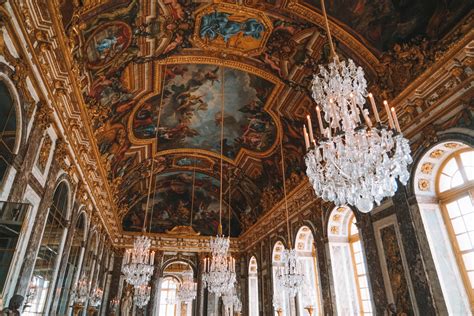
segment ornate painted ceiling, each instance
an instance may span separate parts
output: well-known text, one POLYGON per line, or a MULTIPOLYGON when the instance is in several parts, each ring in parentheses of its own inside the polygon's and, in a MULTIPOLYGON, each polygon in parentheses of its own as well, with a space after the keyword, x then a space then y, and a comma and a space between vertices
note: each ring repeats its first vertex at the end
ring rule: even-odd
MULTIPOLYGON (((113 216, 107 219, 122 232, 140 231, 143 226, 148 197, 149 213, 146 225, 152 233, 166 233, 178 226, 193 224, 194 230, 203 235, 216 235, 219 218, 219 187, 223 188, 223 230, 237 237, 282 197, 282 180, 280 139, 284 148, 287 181, 289 190, 304 180, 303 146, 300 135, 302 118, 312 107, 307 88, 316 67, 327 60, 328 49, 316 1, 194 1, 186 0, 80 1, 59 1, 58 18, 80 81, 87 120, 93 135, 92 143, 104 180, 109 201, 115 211, 113 216), (223 180, 220 184, 220 123, 224 119, 223 180)), ((432 39, 445 33, 473 6, 466 1, 452 1, 443 12, 442 1, 385 1, 371 3, 352 1, 327 1, 338 51, 342 56, 354 58, 366 71, 372 92, 391 98, 405 86, 435 57, 428 54, 421 57, 412 52, 414 38, 433 49, 437 43, 432 39), (411 62, 403 64, 413 77, 397 73, 390 62, 407 52, 411 62), (437 27, 440 33, 431 33, 437 27)))

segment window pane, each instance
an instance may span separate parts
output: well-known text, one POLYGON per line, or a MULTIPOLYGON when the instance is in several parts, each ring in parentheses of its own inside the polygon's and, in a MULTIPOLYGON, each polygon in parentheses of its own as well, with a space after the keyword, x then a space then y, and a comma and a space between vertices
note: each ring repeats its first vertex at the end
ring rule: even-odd
POLYGON ((454 232, 456 235, 459 234, 466 232, 466 228, 464 224, 462 217, 458 217, 458 218, 452 220, 452 223, 454 232))
POLYGON ((368 287, 367 280, 365 276, 360 277, 358 278, 359 280, 359 285, 361 288, 365 288, 368 287))
POLYGON ((361 245, 360 241, 355 242, 353 244, 354 252, 356 252, 356 253, 361 251, 361 245))
POLYGON ((459 205, 458 207, 457 201, 456 201, 446 204, 446 209, 447 207, 448 213, 450 218, 454 218, 460 216, 459 205))
POLYGON ((471 243, 469 237, 467 233, 466 233, 456 236, 460 250, 461 251, 463 251, 468 250, 472 248, 471 243))
POLYGON ((469 166, 474 167, 474 151, 467 151, 469 152, 464 152, 460 154, 461 160, 464 167, 465 167, 469 166))
POLYGON ((461 185, 465 182, 464 181, 460 172, 461 171, 457 171, 453 177, 452 176, 451 183, 451 188, 453 188, 461 185))
POLYGON ((451 158, 445 166, 442 172, 443 173, 450 177, 452 177, 454 174, 458 169, 458 167, 455 158, 453 158, 455 157, 451 158))
POLYGON ((440 190, 440 192, 443 192, 449 189, 450 189, 450 177, 443 174, 442 174, 440 178, 439 184, 440 190))
POLYGON ((468 276, 470 281, 471 287, 472 288, 474 288, 474 272, 472 271, 470 272, 468 272, 468 276))
POLYGON ((462 255, 465 266, 467 270, 474 270, 474 253, 472 252, 470 253, 464 254, 462 255))
POLYGON ((474 180, 474 167, 465 167, 465 169, 466 175, 468 180, 470 181, 474 180))
POLYGON ((458 200, 457 200, 459 208, 460 209, 462 214, 466 214, 469 213, 474 212, 474 207, 469 196, 466 196, 462 198, 458 200))

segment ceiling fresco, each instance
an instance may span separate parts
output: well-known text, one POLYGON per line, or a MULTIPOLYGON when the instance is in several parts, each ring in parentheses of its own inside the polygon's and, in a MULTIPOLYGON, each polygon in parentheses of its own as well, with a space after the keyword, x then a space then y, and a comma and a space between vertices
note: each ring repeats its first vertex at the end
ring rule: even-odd
MULTIPOLYGON (((202 173, 195 173, 194 186, 194 200, 192 199, 193 195, 193 171, 185 171, 183 172, 168 172, 158 175, 155 179, 154 192, 150 198, 148 218, 146 226, 148 231, 155 233, 164 233, 171 230, 177 226, 190 225, 191 213, 193 218, 193 226, 199 227, 199 232, 204 235, 216 235, 219 221, 219 180, 202 173)), ((147 198, 144 197, 134 205, 130 209, 125 215, 122 222, 125 230, 130 231, 142 231, 147 198)), ((223 231, 228 232, 228 198, 225 198, 222 217, 223 225, 223 231)), ((230 220, 233 222, 231 236, 238 236, 240 232, 238 222, 233 215, 230 220)))
POLYGON ((130 135, 138 140, 151 139, 158 135, 157 140, 158 151, 185 148, 192 148, 204 150, 220 154, 221 115, 221 105, 224 101, 224 155, 231 159, 235 159, 241 148, 260 153, 267 151, 276 141, 276 127, 272 116, 264 110, 264 106, 273 92, 274 84, 252 74, 235 69, 221 67, 214 65, 192 64, 176 65, 170 64, 165 67, 165 80, 163 94, 152 97, 133 110, 130 135), (157 126, 158 116, 160 120, 158 130, 157 126), (160 110, 162 115, 157 115, 160 110))
MULTIPOLYGON (((382 51, 390 49, 397 43, 403 43, 417 36, 426 36, 431 39, 439 39, 456 24, 463 15, 473 8, 474 2, 470 0, 454 0, 450 1, 440 0, 385 0, 379 1, 353 0, 335 1, 327 1, 326 7, 329 15, 346 24, 374 47, 382 51)), ((320 9, 320 0, 306 0, 305 3, 320 9)))
MULTIPOLYGON (((189 224, 193 208, 193 228, 203 235, 216 235, 220 180, 220 126, 222 98, 224 106, 223 188, 230 203, 232 236, 237 236, 254 224, 261 215, 271 209, 283 197, 280 140, 283 144, 288 191, 305 180, 303 155, 302 124, 305 115, 314 108, 307 90, 314 71, 329 58, 328 45, 323 27, 310 19, 318 14, 316 1, 256 1, 126 0, 112 1, 101 0, 87 5, 81 2, 62 1, 60 12, 71 55, 78 65, 85 109, 94 138, 93 151, 100 160, 100 170, 106 179, 111 202, 116 210, 115 222, 121 227, 121 233, 138 231, 142 228, 150 176, 153 180, 151 228, 152 233, 165 233, 177 226, 189 224), (192 204, 192 174, 196 171, 195 199, 192 204), (290 9, 291 4, 305 6, 303 13, 290 9)), ((440 11, 440 1, 393 2, 388 0, 371 4, 365 1, 328 1, 329 11, 361 42, 352 42, 358 51, 348 44, 336 46, 342 58, 351 57, 364 66, 370 84, 377 84, 390 67, 378 61, 372 50, 360 43, 370 42, 377 49, 385 49, 394 43, 426 32, 428 26, 438 25, 440 32, 445 32, 466 6, 459 0, 450 1, 445 12, 440 11), (439 18, 447 20, 446 27, 438 22, 439 18), (425 10, 423 15, 415 14, 417 10, 425 10)), ((229 217, 225 216, 224 225, 226 231, 229 217)), ((388 91, 388 84, 380 87, 388 91)))

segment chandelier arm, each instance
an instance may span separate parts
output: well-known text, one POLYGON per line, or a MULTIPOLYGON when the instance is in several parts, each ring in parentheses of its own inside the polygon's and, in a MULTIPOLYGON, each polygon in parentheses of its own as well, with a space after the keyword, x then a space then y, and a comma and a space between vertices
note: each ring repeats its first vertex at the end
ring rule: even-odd
MULTIPOLYGON (((166 74, 167 66, 165 63, 164 67, 161 87, 161 91, 160 102, 158 109, 157 122, 155 134, 156 147, 156 151, 158 151, 158 142, 159 126, 161 118, 162 106, 164 95, 164 89, 166 78, 166 74)), ((145 210, 145 214, 143 226, 142 231, 146 233, 146 223, 149 204, 151 193, 152 182, 154 169, 154 163, 155 161, 152 146, 151 149, 151 160, 150 175, 148 193, 146 205, 145 210)), ((150 219, 150 223, 149 232, 151 232, 151 216, 150 219)), ((152 210, 153 213, 153 207, 152 210)), ((155 184, 156 186, 156 181, 155 184)))

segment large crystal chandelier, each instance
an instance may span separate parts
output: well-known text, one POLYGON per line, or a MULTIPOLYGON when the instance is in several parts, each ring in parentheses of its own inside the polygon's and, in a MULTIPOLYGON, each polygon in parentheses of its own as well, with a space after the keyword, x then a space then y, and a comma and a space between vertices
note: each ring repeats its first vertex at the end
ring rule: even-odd
POLYGON ((135 287, 145 285, 150 281, 154 266, 154 258, 155 254, 154 251, 150 251, 151 242, 149 238, 145 236, 138 236, 134 241, 134 245, 133 249, 127 249, 125 253, 122 269, 126 282, 135 287))
POLYGON ((326 22, 326 28, 333 58, 327 69, 320 65, 320 73, 313 76, 312 95, 317 105, 316 109, 321 138, 315 141, 310 116, 307 117, 309 134, 304 126, 304 134, 307 151, 305 159, 309 179, 317 195, 340 206, 346 204, 354 205, 362 212, 370 212, 375 202, 378 206, 384 197, 393 196, 397 188, 397 177, 405 186, 410 176, 406 166, 412 162, 408 140, 403 137, 394 108, 389 109, 388 103, 384 100, 384 105, 388 119, 388 126, 382 125, 372 94, 366 92, 367 83, 362 68, 356 66, 350 58, 347 62, 338 59, 333 46, 323 0, 321 0, 323 12, 326 22), (376 122, 375 126, 371 121, 368 109, 364 108, 367 96, 370 100, 372 109, 376 122), (321 111, 325 112, 322 119, 321 111), (323 118, 327 125, 323 125, 323 118))
MULTIPOLYGON (((221 67, 221 95, 220 125, 221 129, 220 142, 220 193, 219 220, 218 233, 215 239, 211 237, 210 242, 211 258, 205 258, 204 262, 203 285, 208 287, 209 292, 216 294, 219 298, 224 293, 231 291, 236 280, 235 267, 235 260, 228 252, 230 244, 230 238, 223 235, 222 230, 222 218, 223 196, 223 158, 224 136, 224 103, 225 99, 224 92, 224 68, 221 67)), ((230 235, 230 224, 229 226, 229 237, 230 235)), ((230 204, 229 206, 229 213, 230 211, 230 204)))
POLYGON ((300 263, 298 261, 298 257, 297 253, 295 249, 284 249, 282 253, 282 266, 278 270, 277 278, 280 285, 292 298, 301 290, 304 283, 304 275, 303 275, 300 263))
POLYGON ((214 293, 219 297, 223 294, 231 291, 236 280, 235 267, 235 260, 232 256, 228 255, 228 251, 230 243, 230 239, 225 237, 221 234, 214 238, 211 237, 210 243, 211 253, 211 258, 204 258, 204 269, 203 278, 204 286, 207 286, 209 292, 214 293))
POLYGON ((143 284, 138 286, 134 287, 134 295, 133 299, 134 303, 137 307, 142 308, 148 304, 150 299, 151 292, 151 288, 148 284, 143 284))
POLYGON ((178 288, 177 291, 176 296, 177 300, 181 301, 182 302, 189 302, 193 301, 196 297, 197 293, 197 284, 193 279, 193 272, 192 270, 188 270, 183 273, 182 282, 178 288))

